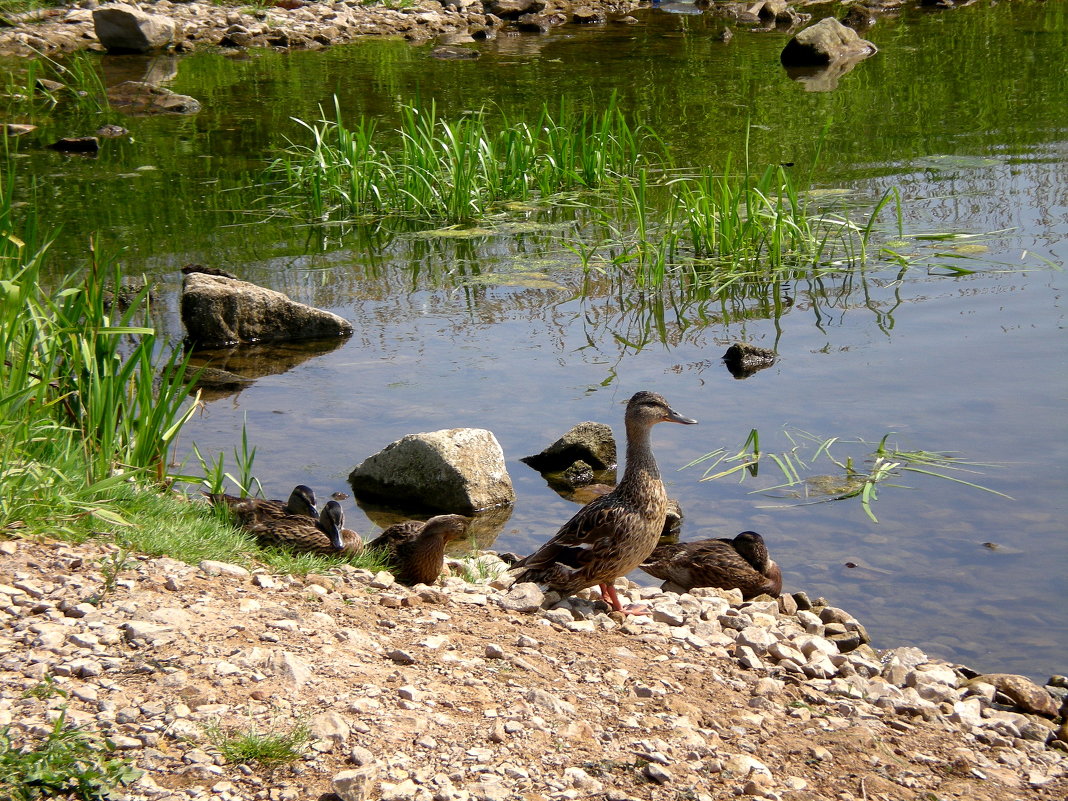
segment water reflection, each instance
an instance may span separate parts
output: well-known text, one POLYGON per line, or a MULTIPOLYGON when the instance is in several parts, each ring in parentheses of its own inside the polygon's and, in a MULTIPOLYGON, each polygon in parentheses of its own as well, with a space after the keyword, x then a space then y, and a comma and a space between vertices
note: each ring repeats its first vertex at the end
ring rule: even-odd
POLYGON ((337 337, 324 339, 262 344, 245 344, 222 348, 198 349, 191 353, 189 361, 191 369, 206 368, 207 375, 201 385, 205 387, 204 400, 214 400, 241 390, 252 384, 256 378, 284 373, 310 360, 337 349, 344 344, 344 339, 337 337))

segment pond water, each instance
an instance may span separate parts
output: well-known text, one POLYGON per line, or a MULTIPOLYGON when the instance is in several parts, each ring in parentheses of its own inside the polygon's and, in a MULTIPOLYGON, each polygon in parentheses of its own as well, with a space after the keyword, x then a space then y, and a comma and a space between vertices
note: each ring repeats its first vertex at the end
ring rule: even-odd
MULTIPOLYGON (((97 58, 107 84, 149 68, 175 72, 169 88, 201 99, 203 112, 183 118, 116 118, 132 132, 90 161, 27 148, 18 162, 18 190, 50 224, 63 224, 54 259, 64 269, 84 262, 89 237, 158 284, 160 326, 177 338, 178 268, 190 261, 220 267, 351 319, 357 331, 337 346, 255 354, 245 369, 264 375, 246 390, 211 400, 187 428, 179 451, 232 452, 244 424, 256 449, 255 472, 273 498, 304 481, 324 496, 343 489, 352 466, 406 433, 462 426, 488 427, 503 446, 519 499, 495 546, 525 554, 553 534, 575 509, 519 461, 583 419, 609 422, 621 434, 622 405, 635 390, 655 389, 699 427, 658 426, 653 443, 670 492, 683 505, 685 539, 761 530, 784 571, 786 589, 824 596, 864 621, 877 648, 908 644, 982 670, 1016 672, 1042 679, 1068 668, 1068 565, 1065 402, 1068 396, 1062 265, 1068 260, 1068 17, 1064 4, 1019 2, 932 13, 908 10, 865 33, 882 51, 843 77, 834 92, 816 92, 785 74, 777 60, 787 35, 738 31, 728 46, 714 38, 722 24, 699 15, 645 9, 636 25, 581 28, 481 42, 479 61, 439 61, 424 47, 380 40, 314 53, 199 54, 178 59, 97 58), (814 183, 871 199, 893 186, 901 191, 905 232, 997 233, 970 241, 908 240, 897 248, 931 257, 908 270, 872 261, 867 270, 775 285, 775 295, 708 301, 675 289, 640 294, 606 277, 586 281, 568 245, 568 225, 501 225, 487 235, 459 239, 397 237, 379 246, 357 230, 306 228, 266 212, 260 171, 285 143, 336 94, 348 120, 370 115, 387 128, 402 105, 433 101, 445 116, 494 104, 517 120, 562 97, 576 108, 600 108, 611 94, 664 138, 678 165, 722 167, 729 152, 759 165, 789 162, 809 171, 826 127, 814 183), (831 454, 860 466, 885 434, 902 449, 950 452, 989 465, 959 476, 1012 498, 912 472, 879 487, 873 523, 856 499, 807 505, 765 490, 783 479, 770 463, 756 479, 701 481, 703 466, 685 466, 708 452, 740 449, 753 428, 766 452, 797 448, 808 476, 842 472, 815 454, 814 440, 840 437, 831 454), (780 361, 744 381, 733 378, 720 360, 727 346, 738 339, 778 350, 780 361), (962 255, 974 273, 955 275, 933 264, 959 264, 962 255)), ((39 116, 46 135, 88 134, 88 120, 59 112, 39 116)), ((361 532, 373 525, 348 501, 348 523, 361 532)))

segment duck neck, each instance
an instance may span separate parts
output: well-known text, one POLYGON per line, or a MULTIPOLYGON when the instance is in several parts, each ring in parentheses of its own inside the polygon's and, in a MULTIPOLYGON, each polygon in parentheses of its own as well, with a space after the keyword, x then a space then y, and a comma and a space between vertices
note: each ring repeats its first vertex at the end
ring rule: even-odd
POLYGON ((626 462, 624 474, 620 484, 629 484, 645 477, 660 480, 660 473, 651 448, 651 427, 638 424, 627 425, 627 439, 626 462))

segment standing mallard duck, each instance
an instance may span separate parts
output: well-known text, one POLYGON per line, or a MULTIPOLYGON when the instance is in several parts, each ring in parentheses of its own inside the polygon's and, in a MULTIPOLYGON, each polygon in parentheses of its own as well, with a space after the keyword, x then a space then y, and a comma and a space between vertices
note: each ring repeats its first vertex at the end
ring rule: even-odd
POLYGON ((685 543, 659 545, 647 560, 640 565, 642 570, 665 581, 664 588, 688 591, 694 587, 739 588, 746 600, 764 593, 777 597, 782 589, 782 574, 777 564, 770 558, 762 535, 746 530, 732 539, 724 538, 708 539, 685 543))
POLYGON ((406 585, 433 584, 440 574, 444 563, 444 552, 447 543, 465 535, 470 520, 460 515, 449 514, 432 517, 427 522, 411 520, 389 526, 376 538, 369 543, 367 547, 382 550, 393 567, 396 580, 406 585))
POLYGON ((247 526, 247 530, 263 543, 282 546, 294 550, 333 554, 341 552, 351 554, 363 551, 364 543, 357 533, 344 527, 344 514, 339 502, 331 500, 324 507, 318 520, 302 515, 288 515, 265 519, 247 526))
POLYGON ((222 493, 212 493, 206 494, 210 501, 217 506, 226 505, 237 522, 243 526, 247 526, 268 520, 292 516, 305 516, 318 519, 319 513, 316 507, 316 499, 314 491, 306 485, 296 485, 286 502, 258 498, 238 497, 222 493))
POLYGON ((611 603, 614 610, 624 612, 611 582, 637 568, 652 553, 664 529, 668 500, 651 447, 650 432, 653 425, 663 422, 695 424, 696 420, 685 417, 673 410, 661 395, 643 391, 635 394, 628 403, 625 415, 627 445, 625 471, 619 484, 611 491, 591 501, 570 519, 555 536, 534 553, 515 564, 513 568, 524 568, 515 580, 542 583, 563 594, 571 594, 596 584, 600 586, 602 597, 611 603))

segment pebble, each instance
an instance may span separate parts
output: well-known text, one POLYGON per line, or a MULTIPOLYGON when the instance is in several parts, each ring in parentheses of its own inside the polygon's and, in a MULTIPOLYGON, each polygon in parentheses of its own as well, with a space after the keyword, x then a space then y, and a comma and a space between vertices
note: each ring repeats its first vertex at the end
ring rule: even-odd
POLYGON ((202 560, 198 566, 200 570, 210 576, 246 577, 250 575, 250 571, 243 567, 225 562, 213 560, 202 560))

